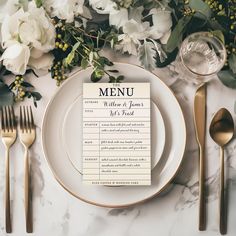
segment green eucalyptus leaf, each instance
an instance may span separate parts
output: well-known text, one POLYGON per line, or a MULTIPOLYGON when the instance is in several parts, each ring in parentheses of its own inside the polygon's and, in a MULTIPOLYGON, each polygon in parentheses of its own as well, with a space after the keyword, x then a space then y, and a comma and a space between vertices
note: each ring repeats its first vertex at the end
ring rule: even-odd
POLYGON ((88 67, 88 63, 89 64, 87 59, 85 58, 84 57, 81 61, 81 66, 84 70, 85 69, 88 67))
POLYGON ((72 62, 75 56, 75 52, 72 50, 67 56, 64 60, 64 61, 66 65, 70 65, 72 62))
POLYGON ((78 43, 75 43, 72 49, 72 51, 76 51, 81 44, 81 42, 76 42, 78 43))
POLYGON ((126 78, 122 75, 119 75, 117 78, 117 82, 120 82, 126 78))
POLYGON ((192 18, 191 16, 184 16, 179 20, 177 24, 173 30, 165 47, 166 47, 166 51, 170 53, 171 52, 172 52, 179 46, 182 41, 183 35, 186 29, 186 27, 192 18))
POLYGON ((202 16, 208 19, 210 18, 212 13, 211 9, 207 3, 202 0, 190 0, 189 2, 189 6, 197 12, 202 13, 197 16, 201 17, 202 16))
POLYGON ((229 58, 228 61, 230 69, 232 70, 235 75, 236 73, 236 54, 234 53, 232 53, 229 58))
POLYGON ((14 101, 14 96, 13 94, 7 85, 2 82, 0 82, 0 107, 7 105, 12 105, 14 101))
POLYGON ((42 95, 38 92, 31 92, 32 97, 33 96, 36 101, 39 101, 42 97, 42 95))
POLYGON ((109 76, 109 83, 120 83, 123 79, 124 81, 124 76, 122 75, 117 76, 119 77, 109 76))
POLYGON ((230 70, 223 70, 219 72, 218 75, 219 78, 224 85, 230 88, 236 89, 236 74, 235 74, 230 70))
POLYGON ((108 72, 114 73, 118 73, 120 71, 113 69, 115 70, 108 70, 108 72))
POLYGON ((113 62, 111 62, 108 58, 104 57, 100 57, 100 59, 103 65, 112 66, 114 65, 113 62))
POLYGON ((96 70, 91 74, 91 78, 90 76, 92 82, 97 82, 102 79, 102 78, 104 75, 104 71, 100 70, 96 70))
POLYGON ((78 43, 74 44, 74 46, 73 46, 71 51, 64 60, 64 62, 66 65, 70 65, 75 57, 75 52, 81 44, 81 42, 76 42, 78 43))
POLYGON ((116 78, 113 76, 109 76, 109 83, 115 83, 116 82, 116 78))

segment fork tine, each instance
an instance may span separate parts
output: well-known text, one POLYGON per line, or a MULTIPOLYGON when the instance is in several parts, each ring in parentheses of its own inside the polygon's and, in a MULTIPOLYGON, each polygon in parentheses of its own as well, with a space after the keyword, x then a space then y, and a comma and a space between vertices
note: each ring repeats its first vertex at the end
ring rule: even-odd
POLYGON ((26 116, 26 109, 24 105, 23 108, 23 125, 26 133, 27 132, 28 132, 27 122, 26 119, 27 119, 26 116))
POLYGON ((22 110, 22 106, 20 106, 20 123, 19 121, 20 125, 20 129, 23 130, 23 121, 22 110))
POLYGON ((6 108, 9 120, 9 130, 13 131, 13 119, 12 114, 10 108, 10 106, 7 106, 6 108))
POLYGON ((29 130, 30 133, 31 131, 31 124, 29 116, 29 108, 27 105, 26 109, 27 121, 27 126, 29 130))
POLYGON ((1 108, 1 129, 4 130, 5 130, 5 126, 3 112, 3 108, 1 108))
POLYGON ((9 107, 11 108, 10 111, 11 109, 12 119, 13 129, 16 129, 16 119, 14 110, 13 106, 9 107))
POLYGON ((35 128, 34 120, 33 115, 32 109, 30 105, 30 117, 31 127, 34 128, 35 128))
POLYGON ((20 105, 20 129, 23 129, 22 120, 22 109, 20 105))
POLYGON ((7 108, 5 105, 4 109, 5 119, 5 123, 7 131, 11 130, 10 129, 9 118, 7 110, 7 108))

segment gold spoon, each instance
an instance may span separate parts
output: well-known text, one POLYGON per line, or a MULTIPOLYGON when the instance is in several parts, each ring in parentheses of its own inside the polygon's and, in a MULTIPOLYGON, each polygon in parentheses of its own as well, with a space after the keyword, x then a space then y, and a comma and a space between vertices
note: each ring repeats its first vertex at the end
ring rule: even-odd
POLYGON ((234 122, 232 117, 230 113, 227 109, 223 108, 221 108, 214 116, 210 125, 210 134, 212 138, 220 147, 221 166, 220 169, 220 222, 220 233, 222 234, 226 234, 227 229, 226 225, 226 213, 225 209, 224 188, 224 146, 229 143, 229 141, 233 138, 234 130, 234 122))

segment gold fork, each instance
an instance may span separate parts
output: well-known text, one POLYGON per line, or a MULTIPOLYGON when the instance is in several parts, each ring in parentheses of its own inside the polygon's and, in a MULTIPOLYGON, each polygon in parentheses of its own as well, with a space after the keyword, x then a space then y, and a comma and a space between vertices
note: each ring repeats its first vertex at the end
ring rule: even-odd
POLYGON ((20 107, 20 126, 19 135, 20 141, 24 147, 25 151, 24 158, 24 165, 25 173, 24 180, 25 184, 24 188, 25 194, 24 192, 25 198, 25 211, 26 229, 27 233, 32 233, 33 231, 32 216, 31 197, 30 178, 30 168, 29 157, 28 152, 29 154, 29 149, 34 142, 36 137, 36 132, 34 122, 33 115, 31 107, 26 106, 28 107, 22 106, 24 107, 20 107))
POLYGON ((1 133, 2 141, 6 149, 5 160, 5 212, 5 225, 7 234, 12 232, 11 220, 10 193, 10 183, 9 154, 9 150, 15 141, 17 136, 15 115, 13 108, 14 107, 8 106, 1 108, 1 133))

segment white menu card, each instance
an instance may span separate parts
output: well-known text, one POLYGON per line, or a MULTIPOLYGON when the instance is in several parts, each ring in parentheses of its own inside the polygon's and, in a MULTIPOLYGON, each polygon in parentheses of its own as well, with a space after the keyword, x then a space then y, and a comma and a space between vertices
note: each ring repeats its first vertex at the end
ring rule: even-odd
POLYGON ((84 83, 83 86, 83 182, 87 184, 100 185, 151 185, 151 155, 150 120, 150 83, 84 83))

